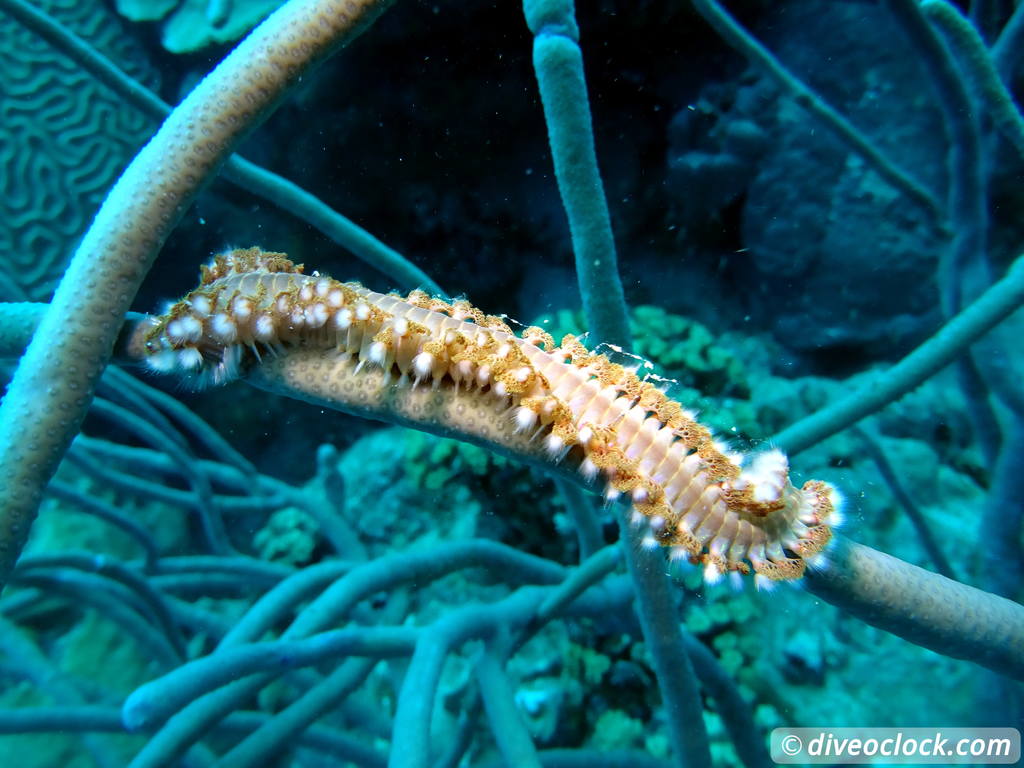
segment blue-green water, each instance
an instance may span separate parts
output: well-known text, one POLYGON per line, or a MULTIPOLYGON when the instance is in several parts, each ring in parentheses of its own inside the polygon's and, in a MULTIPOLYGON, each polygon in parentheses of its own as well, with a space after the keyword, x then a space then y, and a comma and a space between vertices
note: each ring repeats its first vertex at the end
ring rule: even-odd
MULTIPOLYGON (((635 611, 636 582, 617 558, 621 506, 569 490, 542 471, 465 443, 338 413, 234 382, 197 391, 174 377, 114 364, 48 489, 0 606, 0 766, 368 766, 769 765, 769 732, 778 727, 1020 727, 1020 612, 963 659, 939 654, 833 606, 798 582, 767 591, 704 582, 701 570, 656 559, 671 585, 658 610, 687 653, 669 661, 700 687, 673 697, 635 611), (592 520, 606 571, 575 604, 542 621, 538 606, 588 555, 574 503, 592 520), (183 674, 156 695, 168 709, 148 719, 125 700, 143 684, 204 658, 192 690, 183 674), (170 747, 174 727, 193 724, 218 695, 225 704, 206 724, 170 747), (261 657, 261 677, 227 659, 261 657), (680 697, 704 720, 681 723, 680 697), (303 626, 317 630, 301 648, 279 642, 303 635, 303 626)), ((924 15, 914 1, 734 0, 727 7, 763 48, 739 45, 697 12, 723 13, 715 2, 605 0, 576 8, 589 108, 633 346, 611 356, 655 381, 735 451, 763 452, 783 430, 856 392, 871 392, 896 365, 1005 274, 1020 251, 1021 119, 1012 100, 1021 72, 1012 2, 931 3, 924 15), (942 12, 965 13, 958 28, 943 24, 942 12)), ((452 296, 560 337, 587 333, 573 240, 552 158, 564 144, 574 172, 585 137, 576 125, 548 134, 567 105, 542 105, 537 76, 543 65, 520 5, 405 2, 390 8, 361 36, 300 81, 240 146, 239 154, 305 189, 395 250, 452 296)), ((794 478, 830 481, 844 497, 842 534, 864 545, 1014 602, 1021 599, 1024 407, 1019 312, 912 390, 790 457, 794 478)), ((0 0, 0 302, 47 302, 109 189, 161 122, 96 77, 86 61, 0 0)), ((131 304, 134 312, 157 313, 192 289, 210 254, 253 244, 379 291, 414 288, 365 252, 358 258, 284 196, 265 195, 228 172, 208 182, 174 228, 131 304)), ((277 2, 32 0, 32 6, 172 106, 178 103, 277 2)), ((18 355, 3 326, 30 309, 0 308, 6 384, 18 355)), ((982 603, 967 603, 964 632, 986 626, 982 603)), ((561 44, 574 36, 553 21, 536 32, 561 44)), ((585 287, 589 306, 612 304, 609 293, 585 287)), ((587 205, 582 215, 601 238, 601 218, 587 205)))

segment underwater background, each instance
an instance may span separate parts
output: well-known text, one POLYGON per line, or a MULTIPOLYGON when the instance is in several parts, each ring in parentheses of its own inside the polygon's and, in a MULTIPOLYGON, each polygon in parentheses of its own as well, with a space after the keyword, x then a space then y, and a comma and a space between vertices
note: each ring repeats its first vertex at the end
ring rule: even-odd
MULTIPOLYGON (((305 573, 285 610, 249 640, 270 642, 327 586, 352 573, 377 573, 331 630, 351 625, 434 627, 472 606, 494 607, 526 584, 558 584, 582 558, 573 503, 590 505, 604 545, 617 542, 619 506, 566 490, 564 481, 474 445, 338 413, 234 382, 198 390, 139 368, 109 367, 92 408, 47 492, 18 567, 0 601, 0 766, 425 765, 770 765, 768 737, 775 727, 1019 727, 1024 713, 1020 682, 974 663, 935 653, 855 618, 796 585, 765 591, 704 582, 701 571, 669 560, 670 606, 702 682, 698 705, 708 746, 674 754, 672 721, 620 567, 607 578, 607 610, 581 608, 536 627, 501 659, 478 638, 447 648, 430 710, 430 755, 390 754, 410 654, 299 662, 278 647, 276 675, 220 716, 228 718, 172 750, 150 733, 126 733, 119 709, 139 686, 215 649, 274 586, 305 573), (484 547, 458 567, 403 579, 406 559, 443 561, 468 542, 484 547), (211 552, 203 515, 221 519, 229 551, 211 552), (271 747, 244 739, 270 724, 282 729, 271 747)), ((609 210, 633 344, 617 361, 647 365, 673 396, 738 451, 764 451, 784 429, 875 382, 1008 271, 1024 243, 1021 120, 1013 104, 976 77, 975 50, 941 15, 950 10, 988 46, 984 59, 1012 94, 1019 83, 1024 8, 1008 0, 930 1, 925 15, 950 69, 942 75, 899 20, 910 0, 730 0, 595 0, 575 8, 597 158, 609 210), (950 109, 952 81, 971 109, 950 109)), ((519 3, 407 2, 389 8, 363 34, 301 81, 240 147, 239 154, 307 190, 407 258, 452 296, 560 337, 588 332, 532 54, 534 39, 519 3)), ((0 0, 0 302, 47 302, 107 192, 159 125, 27 23, 18 5, 41 11, 170 105, 175 105, 279 2, 250 0, 0 0)), ((794 475, 831 482, 845 498, 842 532, 860 543, 1012 601, 1020 600, 1024 506, 1024 369, 1019 311, 952 364, 868 417, 791 457, 794 475)), ((131 306, 154 314, 192 289, 211 254, 255 245, 381 292, 402 287, 276 201, 222 177, 205 187, 168 239, 131 306)))

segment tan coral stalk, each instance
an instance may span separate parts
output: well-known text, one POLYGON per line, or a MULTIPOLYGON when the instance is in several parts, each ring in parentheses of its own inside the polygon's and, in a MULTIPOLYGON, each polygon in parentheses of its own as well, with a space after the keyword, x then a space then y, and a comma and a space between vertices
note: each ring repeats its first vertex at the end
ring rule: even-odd
POLYGON ((203 382, 221 383, 242 374, 256 383, 338 409, 374 416, 488 445, 536 463, 560 464, 603 486, 608 498, 629 494, 635 522, 646 527, 648 544, 669 547, 674 557, 702 565, 710 581, 727 572, 754 573, 760 584, 801 578, 807 563, 829 543, 835 494, 828 484, 812 481, 799 490, 790 483, 785 457, 774 451, 747 460, 724 449, 694 417, 650 383, 568 336, 555 348, 545 333, 529 328, 521 339, 501 320, 462 302, 448 304, 415 291, 407 297, 376 293, 356 283, 341 283, 323 275, 308 275, 282 255, 252 249, 220 255, 202 273, 202 284, 153 324, 146 337, 153 368, 183 372, 203 382))

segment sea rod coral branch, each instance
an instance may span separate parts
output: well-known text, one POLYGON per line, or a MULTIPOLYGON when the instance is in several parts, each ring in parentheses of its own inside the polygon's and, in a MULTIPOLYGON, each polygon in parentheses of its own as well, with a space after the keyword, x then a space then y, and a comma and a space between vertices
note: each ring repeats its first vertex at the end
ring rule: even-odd
POLYGON ((788 427, 770 440, 792 456, 837 433, 895 401, 960 357, 969 346, 1024 305, 1024 257, 1018 257, 1004 277, 944 325, 930 338, 892 367, 846 397, 788 427))
POLYGON ((533 62, 545 118, 556 178, 569 225, 580 292, 590 329, 601 342, 629 347, 629 325, 608 207, 597 163, 578 29, 571 0, 525 0, 523 8, 528 27, 534 35, 533 62))
MULTIPOLYGON (((1024 681, 1024 606, 954 581, 841 537, 839 546, 830 551, 828 569, 811 572, 804 582, 811 593, 875 626, 940 653, 966 658, 1000 673, 1024 681), (929 594, 929 611, 919 611, 916 601, 929 594)), ((515 432, 511 425, 493 425, 486 402, 464 390, 386 387, 380 369, 360 373, 368 381, 356 391, 330 380, 309 378, 305 375, 320 368, 328 372, 323 351, 292 351, 279 359, 270 359, 245 374, 249 383, 294 398, 309 401, 370 418, 472 441, 525 462, 545 462, 541 448, 515 432), (374 378, 382 397, 368 402, 366 395, 375 391, 374 378)), ((0 358, 10 357, 23 348, 45 307, 38 304, 0 304, 0 358)), ((137 316, 129 320, 115 355, 124 364, 139 364, 145 355, 144 337, 152 328, 151 320, 137 316)), ((555 469, 577 484, 585 482, 579 474, 563 463, 555 469)), ((957 346, 977 337, 958 332, 953 336, 957 346)), ((1005 303, 996 295, 1003 292, 999 284, 989 289, 999 308, 1005 303)), ((971 328, 978 336, 992 323, 971 328)), ((993 303, 982 297, 977 304, 993 303)))
POLYGON ((838 536, 837 546, 830 552, 830 567, 808 574, 805 583, 809 591, 868 623, 898 635, 910 641, 951 657, 966 659, 1018 680, 1024 680, 1024 607, 1017 603, 957 582, 838 536))

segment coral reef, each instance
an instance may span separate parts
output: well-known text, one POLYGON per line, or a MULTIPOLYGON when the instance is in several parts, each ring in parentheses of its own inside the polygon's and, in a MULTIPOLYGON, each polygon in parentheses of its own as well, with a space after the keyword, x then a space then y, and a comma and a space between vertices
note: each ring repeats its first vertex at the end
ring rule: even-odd
MULTIPOLYGON (((1024 260, 1010 261, 1020 230, 995 210, 1024 148, 1024 125, 1008 92, 1024 16, 994 3, 970 20, 944 0, 828 5, 809 1, 736 4, 737 19, 718 0, 606 2, 598 14, 561 0, 528 0, 519 7, 424 5, 393 9, 376 0, 293 0, 259 26, 173 109, 22 0, 0 0, 0 7, 160 128, 111 190, 49 304, 0 304, 0 356, 23 356, 0 407, 0 674, 0 749, 11 763, 99 766, 355 764, 375 768, 582 764, 644 768, 769 765, 768 730, 800 725, 1009 725, 1020 719, 1024 637, 1020 504, 1024 434, 1013 314, 1024 302, 1024 260), (337 205, 418 258, 434 278, 329 205, 337 205), (828 483, 845 489, 846 535, 836 535, 828 483), (289 249, 326 272, 303 271, 282 255, 234 245, 289 249), (226 244, 193 291, 193 265, 226 244), (309 190, 231 153, 242 148, 309 190), (512 322, 544 311, 553 317, 546 328, 512 322), (126 369, 143 361, 186 382, 126 369), (333 408, 388 423, 383 427, 327 411, 333 408), (996 119, 978 121, 973 99, 996 119), (888 41, 878 57, 864 40, 888 41)), ((174 57, 160 50, 155 25, 132 28, 162 64, 166 94, 183 92, 209 68, 208 56, 174 57)), ((151 3, 166 15, 200 12, 221 29, 242 3, 151 3)))

